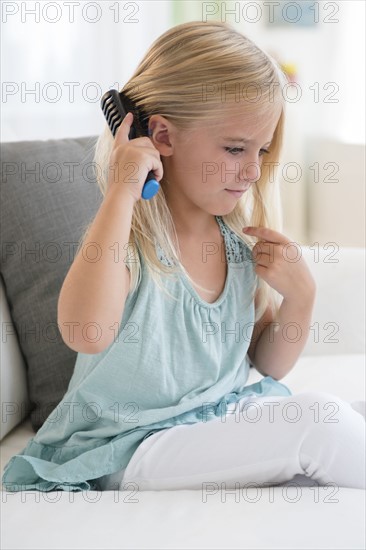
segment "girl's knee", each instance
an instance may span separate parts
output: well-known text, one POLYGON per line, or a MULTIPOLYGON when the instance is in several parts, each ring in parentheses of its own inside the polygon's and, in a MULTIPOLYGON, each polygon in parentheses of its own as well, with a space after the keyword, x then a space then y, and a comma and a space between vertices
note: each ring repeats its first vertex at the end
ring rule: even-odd
POLYGON ((296 394, 291 397, 299 398, 302 400, 310 400, 314 402, 320 402, 324 403, 329 402, 345 402, 341 398, 333 394, 324 391, 314 390, 310 390, 306 391, 303 391, 296 394))
POLYGON ((304 391, 287 398, 283 404, 282 415, 288 417, 293 422, 297 422, 303 429, 315 431, 328 437, 332 434, 339 436, 343 431, 353 427, 355 423, 358 419, 357 415, 362 418, 351 406, 349 403, 334 395, 326 392, 316 391, 304 391))
POLYGON ((296 395, 296 401, 305 412, 306 409, 308 417, 307 426, 312 429, 313 434, 317 433, 324 443, 328 442, 330 444, 332 440, 336 443, 340 438, 344 440, 347 434, 358 439, 361 437, 360 428, 364 428, 361 415, 354 410, 348 402, 330 393, 317 391, 310 391, 301 393, 296 395))
POLYGON ((350 404, 339 397, 333 394, 326 392, 313 390, 309 391, 301 392, 293 396, 293 401, 299 405, 304 411, 311 411, 314 418, 322 417, 323 418, 327 417, 330 422, 335 422, 337 418, 337 413, 340 411, 348 411, 352 410, 350 404))

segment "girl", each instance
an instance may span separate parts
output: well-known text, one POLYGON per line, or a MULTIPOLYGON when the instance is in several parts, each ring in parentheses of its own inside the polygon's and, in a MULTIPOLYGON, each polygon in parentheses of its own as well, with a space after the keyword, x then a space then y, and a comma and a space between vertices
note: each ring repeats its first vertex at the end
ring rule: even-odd
POLYGON ((333 395, 316 391, 294 394, 279 381, 293 368, 307 340, 315 296, 315 283, 304 260, 288 261, 299 248, 281 233, 278 187, 274 176, 282 145, 285 110, 282 88, 287 81, 276 62, 247 38, 225 23, 192 21, 172 28, 155 41, 123 91, 146 116, 149 136, 128 140, 134 113, 127 113, 114 139, 107 125, 95 148, 99 184, 105 198, 95 218, 87 230, 61 290, 58 307, 58 319, 64 342, 79 353, 66 395, 22 453, 11 458, 2 477, 7 490, 35 489, 68 491, 122 489, 132 482, 137 490, 200 489, 207 483, 224 483, 227 489, 249 484, 279 484, 299 476, 320 484, 333 483, 346 487, 365 488, 365 423, 357 408, 333 395), (140 199, 147 172, 152 170, 160 183, 159 193, 149 200, 140 199), (251 362, 263 376, 259 382, 246 386, 251 362), (284 338, 286 324, 299 327, 299 339, 284 338), (72 324, 74 332, 63 330, 72 324), (321 416, 313 413, 316 404, 321 416))

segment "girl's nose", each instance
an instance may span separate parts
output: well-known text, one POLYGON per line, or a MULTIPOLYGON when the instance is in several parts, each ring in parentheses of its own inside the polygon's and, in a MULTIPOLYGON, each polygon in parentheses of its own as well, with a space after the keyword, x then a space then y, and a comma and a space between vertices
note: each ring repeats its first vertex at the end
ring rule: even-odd
POLYGON ((253 183, 255 182, 260 178, 261 174, 261 170, 260 165, 258 162, 252 161, 251 162, 247 162, 242 166, 241 171, 241 179, 243 179, 249 183, 253 183))

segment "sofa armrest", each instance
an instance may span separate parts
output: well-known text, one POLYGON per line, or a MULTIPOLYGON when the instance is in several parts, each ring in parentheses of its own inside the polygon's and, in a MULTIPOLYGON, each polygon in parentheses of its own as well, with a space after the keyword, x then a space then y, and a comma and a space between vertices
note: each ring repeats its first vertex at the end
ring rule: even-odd
POLYGON ((26 370, 25 362, 20 349, 15 329, 10 313, 10 309, 6 298, 3 278, 0 275, 0 304, 1 340, 0 344, 1 348, 0 354, 1 362, 0 376, 1 382, 1 409, 0 440, 24 419, 28 416, 30 409, 30 402, 28 396, 26 370))
POLYGON ((317 287, 317 291, 308 341, 303 351, 303 355, 365 354, 365 249, 352 247, 338 247, 336 243, 328 243, 322 247, 316 243, 312 247, 302 246, 302 256, 305 260, 315 279, 317 287))

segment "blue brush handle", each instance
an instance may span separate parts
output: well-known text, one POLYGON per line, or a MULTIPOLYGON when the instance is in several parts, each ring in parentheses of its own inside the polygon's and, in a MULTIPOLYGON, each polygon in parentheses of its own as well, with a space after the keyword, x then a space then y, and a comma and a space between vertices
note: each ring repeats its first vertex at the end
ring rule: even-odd
POLYGON ((150 170, 149 172, 142 190, 142 195, 141 195, 143 199, 147 200, 151 198, 158 192, 159 188, 159 184, 155 177, 154 173, 150 170))

